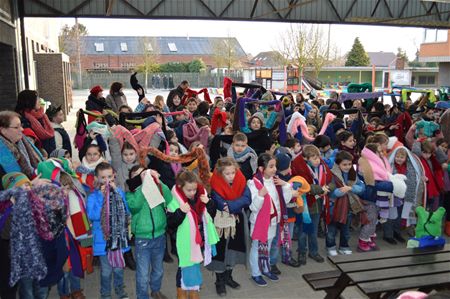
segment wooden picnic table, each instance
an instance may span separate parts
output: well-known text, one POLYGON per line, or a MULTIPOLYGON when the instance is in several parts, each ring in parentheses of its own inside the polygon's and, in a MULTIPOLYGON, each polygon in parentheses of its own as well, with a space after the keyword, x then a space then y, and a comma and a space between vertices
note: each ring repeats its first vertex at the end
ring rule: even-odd
POLYGON ((304 279, 316 290, 324 290, 327 294, 325 298, 339 298, 347 286, 355 285, 366 295, 370 298, 387 298, 396 294, 400 291, 410 289, 418 289, 424 292, 450 287, 450 244, 439 248, 413 249, 401 249, 333 256, 328 258, 338 270, 303 275, 304 279))

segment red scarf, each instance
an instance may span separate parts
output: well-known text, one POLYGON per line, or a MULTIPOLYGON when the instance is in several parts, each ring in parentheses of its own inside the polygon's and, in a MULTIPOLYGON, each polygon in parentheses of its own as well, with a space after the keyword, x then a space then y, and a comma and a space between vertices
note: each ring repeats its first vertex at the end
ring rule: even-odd
POLYGON ((407 162, 403 163, 402 165, 398 165, 396 162, 394 165, 394 166, 398 174, 401 174, 406 175, 407 171, 407 162))
POLYGON ((222 111, 221 110, 216 108, 214 111, 212 118, 211 127, 211 134, 214 135, 215 135, 218 129, 221 128, 225 128, 226 124, 227 116, 226 112, 222 111))
POLYGON ((187 100, 192 97, 196 97, 198 95, 202 93, 204 93, 204 100, 209 103, 211 104, 212 102, 210 98, 209 93, 207 88, 204 88, 198 91, 193 90, 188 88, 185 92, 184 95, 181 100, 181 105, 185 106, 187 100))
POLYGON ((232 201, 242 196, 246 187, 246 180, 244 176, 241 171, 237 168, 236 174, 233 181, 231 185, 227 182, 225 180, 222 175, 214 171, 214 172, 211 178, 211 188, 217 193, 224 199, 228 201, 232 201))
POLYGON ((197 184, 197 191, 194 197, 195 201, 194 206, 186 196, 181 188, 177 185, 175 186, 177 193, 180 197, 183 202, 189 204, 191 208, 192 214, 195 224, 195 239, 196 243, 202 246, 203 242, 199 229, 199 225, 202 221, 202 216, 207 206, 200 200, 200 196, 207 193, 205 189, 201 184, 197 184))
POLYGON ((444 182, 443 180, 444 174, 441 166, 436 159, 434 155, 430 157, 432 167, 431 169, 427 161, 422 157, 420 157, 426 176, 428 180, 426 184, 428 198, 438 197, 440 194, 440 190, 443 190, 444 186, 444 182))
POLYGON ((41 107, 38 111, 34 110, 24 111, 24 115, 26 119, 30 122, 32 129, 37 136, 41 141, 53 138, 54 136, 54 130, 49 120, 47 115, 44 113, 44 109, 41 107))

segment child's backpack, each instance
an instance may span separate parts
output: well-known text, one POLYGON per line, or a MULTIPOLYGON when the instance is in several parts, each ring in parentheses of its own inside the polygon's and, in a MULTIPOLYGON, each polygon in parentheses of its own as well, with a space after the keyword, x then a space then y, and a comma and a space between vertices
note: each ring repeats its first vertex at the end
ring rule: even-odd
POLYGON ((82 149, 86 138, 87 132, 86 126, 87 126, 83 111, 81 108, 77 113, 76 128, 76 134, 74 140, 75 146, 78 150, 82 149))

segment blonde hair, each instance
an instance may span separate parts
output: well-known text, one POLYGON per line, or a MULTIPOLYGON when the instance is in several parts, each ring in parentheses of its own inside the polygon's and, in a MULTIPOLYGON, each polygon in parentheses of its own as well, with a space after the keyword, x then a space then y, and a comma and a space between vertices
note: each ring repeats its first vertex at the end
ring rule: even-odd
POLYGON ((161 95, 157 95, 155 98, 153 105, 156 107, 158 107, 161 111, 163 108, 165 103, 164 102, 164 97, 161 95))

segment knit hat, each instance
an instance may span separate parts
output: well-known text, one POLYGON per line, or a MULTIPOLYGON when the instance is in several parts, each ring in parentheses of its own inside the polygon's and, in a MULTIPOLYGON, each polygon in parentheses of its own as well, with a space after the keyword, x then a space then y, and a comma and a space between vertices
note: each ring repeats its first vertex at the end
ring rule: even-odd
POLYGON ((275 148, 274 155, 276 156, 280 154, 286 154, 290 156, 291 156, 289 149, 283 146, 282 146, 275 148))
POLYGON ((96 96, 99 93, 103 91, 103 88, 101 86, 97 85, 93 87, 92 87, 90 91, 90 93, 96 96))
POLYGON ((100 122, 93 121, 86 126, 87 131, 90 132, 91 130, 103 136, 104 137, 110 137, 111 135, 111 133, 107 126, 107 125, 99 123, 100 122))
POLYGON ((19 187, 27 183, 31 184, 31 182, 28 177, 24 174, 20 172, 12 172, 5 174, 2 179, 2 183, 4 190, 9 189, 15 187, 19 187))
POLYGON ((50 153, 49 157, 52 158, 64 158, 68 151, 64 149, 56 149, 50 153))
POLYGON ((282 153, 280 153, 275 156, 276 157, 277 165, 277 171, 283 171, 289 168, 291 163, 291 159, 290 155, 282 153))
POLYGON ((264 121, 264 117, 262 113, 261 112, 257 112, 253 114, 249 120, 249 123, 251 123, 252 119, 256 117, 257 118, 261 121, 262 126, 264 126, 265 122, 264 121))
POLYGON ((41 174, 41 178, 52 180, 56 180, 56 182, 59 178, 59 172, 61 171, 65 172, 73 177, 76 177, 76 173, 70 168, 69 160, 62 158, 58 159, 54 158, 39 163, 37 169, 37 174, 41 174))

